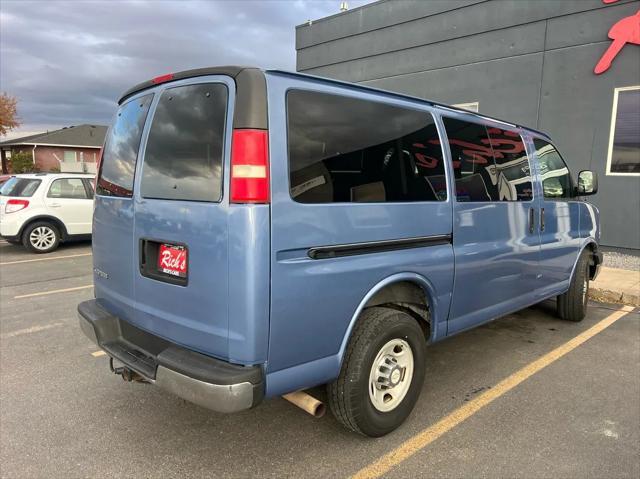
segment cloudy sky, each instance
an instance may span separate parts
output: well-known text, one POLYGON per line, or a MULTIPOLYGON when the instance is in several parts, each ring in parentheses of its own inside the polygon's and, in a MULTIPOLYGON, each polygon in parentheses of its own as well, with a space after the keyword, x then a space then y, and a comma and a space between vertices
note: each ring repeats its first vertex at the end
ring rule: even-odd
MULTIPOLYGON (((311 19, 316 19, 339 12, 340 0, 134 0, 85 0, 55 1, 1 0, 0 5, 0 89, 18 98, 18 110, 23 126, 9 137, 75 124, 90 123, 108 124, 115 108, 115 102, 121 93, 134 84, 168 72, 213 65, 240 64, 295 70, 295 26, 311 19)), ((354 8, 372 0, 348 0, 349 7, 354 8)))

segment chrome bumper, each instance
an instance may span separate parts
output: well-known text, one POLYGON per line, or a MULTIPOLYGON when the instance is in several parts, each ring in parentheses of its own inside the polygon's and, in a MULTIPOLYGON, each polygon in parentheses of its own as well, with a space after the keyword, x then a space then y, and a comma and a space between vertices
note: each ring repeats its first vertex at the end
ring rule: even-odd
POLYGON ((122 363, 127 368, 143 377, 147 381, 188 401, 217 412, 228 413, 240 411, 254 407, 263 399, 264 393, 263 369, 259 366, 247 367, 233 364, 186 349, 140 329, 111 314, 99 304, 97 300, 81 302, 77 308, 81 331, 95 343, 111 357, 122 363))

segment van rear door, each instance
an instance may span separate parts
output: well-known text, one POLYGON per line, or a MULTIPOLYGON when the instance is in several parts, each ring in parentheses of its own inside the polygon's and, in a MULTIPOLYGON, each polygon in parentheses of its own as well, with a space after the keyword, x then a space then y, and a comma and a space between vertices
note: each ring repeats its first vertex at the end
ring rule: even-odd
POLYGON ((153 99, 153 93, 147 91, 132 98, 121 104, 106 137, 101 161, 94 202, 94 213, 92 231, 92 241, 95 296, 109 311, 125 320, 134 318, 135 307, 133 283, 137 270, 133 237, 134 221, 133 186, 135 168, 144 127, 153 99))
POLYGON ((135 314, 130 320, 139 327, 184 346, 225 359, 228 355, 228 223, 229 205, 223 194, 223 168, 231 118, 230 103, 234 92, 232 79, 221 77, 200 77, 167 84, 157 89, 145 144, 141 152, 141 164, 137 169, 133 247, 137 270, 134 275, 135 314))
POLYGON ((223 166, 229 152, 231 107, 235 92, 233 79, 222 75, 212 75, 148 87, 122 104, 106 139, 96 194, 93 235, 95 296, 110 312, 151 333, 195 350, 226 359, 228 346, 228 200, 223 199, 223 166))

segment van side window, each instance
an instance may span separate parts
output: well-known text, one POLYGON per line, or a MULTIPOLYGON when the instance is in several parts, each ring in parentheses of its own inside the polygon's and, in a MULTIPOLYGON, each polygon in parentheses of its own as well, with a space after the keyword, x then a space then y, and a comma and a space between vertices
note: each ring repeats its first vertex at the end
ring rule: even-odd
POLYGON ((303 203, 358 202, 393 202, 446 201, 446 182, 442 151, 433 116, 429 113, 366 100, 312 91, 292 90, 287 95, 289 167, 290 175, 290 194, 295 201, 303 203))
POLYGON ((569 171, 563 159, 553 145, 543 140, 535 138, 534 143, 542 182, 544 198, 551 199, 567 199, 572 198, 573 194, 572 182, 569 171))
POLYGON ((533 197, 533 191, 530 167, 524 143, 518 132, 491 127, 488 132, 493 152, 495 168, 491 173, 493 183, 497 185, 499 198, 502 201, 531 201, 533 197))
POLYGON ((215 202, 220 201, 222 190, 222 162, 227 104, 227 87, 220 83, 208 83, 169 88, 162 93, 154 114, 147 143, 142 171, 141 192, 142 197, 160 199, 215 202))
POLYGON ((127 197, 132 197, 136 161, 142 133, 153 95, 149 94, 126 103, 118 109, 116 118, 108 133, 105 143, 96 193, 100 195, 127 197))
POLYGON ((464 202, 477 202, 496 201, 500 200, 495 176, 496 166, 494 162, 493 154, 487 130, 484 125, 451 118, 443 117, 450 147, 455 179, 457 201, 464 202))

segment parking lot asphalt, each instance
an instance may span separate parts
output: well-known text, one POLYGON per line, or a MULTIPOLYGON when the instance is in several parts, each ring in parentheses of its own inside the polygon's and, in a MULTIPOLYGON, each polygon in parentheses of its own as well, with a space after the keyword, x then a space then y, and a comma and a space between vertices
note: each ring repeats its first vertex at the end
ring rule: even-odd
MULTIPOLYGON (((78 302, 92 297, 90 244, 71 244, 45 256, 30 255, 20 247, 0 242, 0 475, 7 478, 72 477, 347 477, 361 471, 372 473, 372 465, 387 453, 400 451, 435 424, 456 418, 456 412, 497 388, 508 378, 616 314, 621 318, 503 393, 383 472, 386 477, 598 477, 640 477, 640 315, 637 310, 624 315, 616 312, 620 306, 591 303, 588 317, 579 324, 556 319, 551 301, 519 312, 429 347, 426 384, 415 410, 405 425, 387 437, 371 440, 345 431, 330 414, 317 420, 277 397, 252 410, 233 415, 215 414, 148 385, 126 383, 109 372, 107 356, 92 356, 98 349, 79 331, 75 310, 78 302)), ((319 388, 310 392, 323 400, 324 392, 319 388)))

